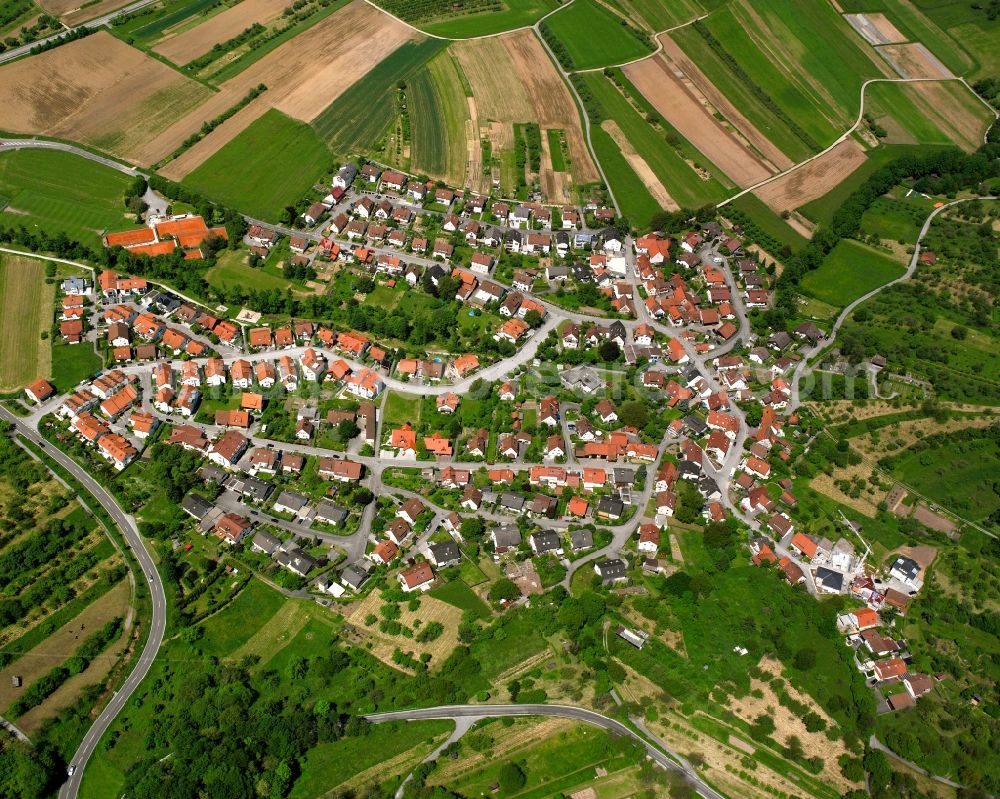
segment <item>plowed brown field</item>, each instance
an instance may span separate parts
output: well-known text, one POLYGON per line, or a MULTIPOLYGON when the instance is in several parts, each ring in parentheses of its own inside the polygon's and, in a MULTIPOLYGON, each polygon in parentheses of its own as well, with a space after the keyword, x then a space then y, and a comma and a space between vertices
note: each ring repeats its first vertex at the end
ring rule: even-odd
POLYGON ((209 18, 197 26, 167 36, 152 49, 176 64, 183 65, 206 53, 216 44, 236 36, 254 23, 266 24, 280 16, 287 3, 282 0, 243 0, 237 4, 209 18))
POLYGON ((655 56, 625 67, 623 71, 644 96, 675 129, 710 160, 727 176, 741 187, 747 187, 767 178, 773 173, 745 147, 740 144, 682 84, 662 57, 655 56))
POLYGON ((758 189, 755 193, 776 212, 795 209, 812 200, 824 195, 862 165, 866 160, 863 148, 852 138, 848 138, 822 156, 789 174, 777 179, 758 189))

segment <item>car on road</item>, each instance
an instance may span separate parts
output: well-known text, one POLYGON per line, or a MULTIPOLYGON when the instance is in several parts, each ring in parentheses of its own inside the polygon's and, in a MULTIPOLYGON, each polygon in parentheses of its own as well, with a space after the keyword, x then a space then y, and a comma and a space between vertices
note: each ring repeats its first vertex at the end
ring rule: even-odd
POLYGON ((72 777, 75 773, 76 769, 76 764, 72 764, 68 767, 67 772, 68 776, 72 777))
POLYGON ((146 577, 147 575, 148 582, 152 583, 153 582, 153 578, 151 573, 147 573, 146 577))

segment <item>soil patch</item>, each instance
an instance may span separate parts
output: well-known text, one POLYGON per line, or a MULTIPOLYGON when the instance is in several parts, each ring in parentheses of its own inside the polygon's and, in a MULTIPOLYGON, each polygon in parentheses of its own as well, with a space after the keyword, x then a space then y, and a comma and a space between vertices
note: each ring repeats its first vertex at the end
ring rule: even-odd
POLYGON ((883 13, 856 13, 854 14, 845 14, 844 18, 856 31, 872 45, 882 45, 905 42, 908 40, 883 13))
POLYGON ((794 209, 829 192, 863 164, 866 159, 863 148, 852 138, 848 138, 824 154, 804 166, 765 185, 756 190, 756 195, 777 212, 794 209))
POLYGON ((614 120, 606 120, 600 125, 612 138, 618 146, 625 158, 658 203, 668 211, 678 211, 680 207, 669 194, 666 189, 645 160, 634 148, 614 120))
POLYGON ((689 92, 662 56, 654 56, 623 68, 626 75, 664 118, 727 176, 742 188, 763 181, 773 173, 717 121, 710 111, 689 92))
POLYGON ((104 30, 35 56, 0 67, 0 105, 4 110, 4 128, 15 132, 37 133, 84 142, 129 159, 134 149, 212 94, 210 89, 179 74, 169 67, 120 41, 104 30))
POLYGON ((669 59, 704 96, 740 133, 757 150, 779 171, 790 168, 795 163, 765 136, 708 78, 700 69, 666 33, 657 37, 669 59))

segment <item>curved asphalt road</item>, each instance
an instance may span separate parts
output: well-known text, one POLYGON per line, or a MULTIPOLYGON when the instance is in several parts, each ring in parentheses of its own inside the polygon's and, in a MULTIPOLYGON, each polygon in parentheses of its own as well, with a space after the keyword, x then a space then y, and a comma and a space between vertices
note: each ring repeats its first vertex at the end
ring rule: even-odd
POLYGON ((163 640, 166 623, 166 605, 163 585, 155 564, 139 534, 134 518, 124 512, 111 495, 78 464, 68 456, 45 442, 37 432, 4 408, 0 407, 0 417, 14 425, 18 433, 38 446, 70 473, 101 505, 119 527, 142 570, 146 575, 152 598, 152 613, 149 635, 132 671, 88 731, 71 761, 74 771, 61 788, 59 794, 60 799, 73 799, 77 796, 85 767, 101 738, 149 671, 163 640))
POLYGON ((452 705, 381 713, 369 715, 365 718, 374 723, 393 721, 409 721, 443 719, 458 721, 462 719, 481 719, 497 717, 544 716, 566 718, 594 725, 619 735, 627 736, 643 746, 651 759, 663 768, 673 770, 683 775, 700 796, 710 799, 727 799, 703 781, 691 764, 675 753, 671 756, 655 746, 623 723, 591 710, 575 706, 539 704, 499 704, 495 705, 452 705))

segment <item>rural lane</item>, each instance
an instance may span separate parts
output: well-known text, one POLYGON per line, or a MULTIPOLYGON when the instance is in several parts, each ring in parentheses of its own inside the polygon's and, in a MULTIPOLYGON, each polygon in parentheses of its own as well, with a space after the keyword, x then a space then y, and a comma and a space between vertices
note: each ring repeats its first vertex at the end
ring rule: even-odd
POLYGON ((672 751, 659 748, 621 722, 588 709, 569 705, 529 704, 498 704, 494 705, 451 705, 371 714, 364 717, 371 722, 410 721, 443 719, 455 721, 457 725, 462 720, 501 717, 541 716, 565 718, 597 726, 615 734, 629 737, 643 746, 651 759, 663 768, 680 773, 699 794, 706 799, 727 799, 704 781, 690 763, 672 751))
POLYGON ((76 799, 86 765, 104 733, 122 710, 150 669, 162 643, 166 625, 166 602, 163 584, 155 563, 141 538, 134 518, 124 512, 111 495, 74 460, 59 450, 47 444, 38 433, 9 411, 0 406, 0 417, 13 425, 18 433, 28 439, 69 472, 101 505, 120 529, 135 558, 147 578, 152 598, 152 609, 149 632, 146 642, 130 674, 87 732, 70 763, 73 773, 62 786, 59 793, 60 799, 76 799))

